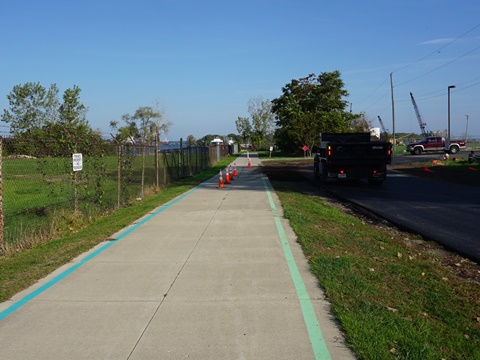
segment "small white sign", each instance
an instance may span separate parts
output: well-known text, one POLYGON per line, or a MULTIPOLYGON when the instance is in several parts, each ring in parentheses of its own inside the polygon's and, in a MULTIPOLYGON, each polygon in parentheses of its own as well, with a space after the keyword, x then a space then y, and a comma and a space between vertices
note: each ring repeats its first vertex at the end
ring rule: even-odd
POLYGON ((274 151, 273 150, 273 146, 270 147, 270 152, 274 151))
POLYGON ((73 172, 80 171, 83 169, 83 161, 82 154, 80 153, 75 153, 77 154, 72 154, 73 166, 73 172))

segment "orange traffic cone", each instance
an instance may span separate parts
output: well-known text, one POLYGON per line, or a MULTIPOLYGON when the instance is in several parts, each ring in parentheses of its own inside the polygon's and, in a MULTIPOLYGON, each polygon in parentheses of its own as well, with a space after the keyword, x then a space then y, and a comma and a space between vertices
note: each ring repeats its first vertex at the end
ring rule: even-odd
POLYGON ((220 170, 219 175, 219 183, 218 187, 220 188, 224 188, 224 183, 223 179, 222 170, 220 170))
POLYGON ((226 184, 230 184, 231 183, 230 180, 229 172, 228 167, 224 170, 226 170, 225 177, 225 182, 226 184))
POLYGON ((226 186, 224 184, 223 181, 222 169, 220 169, 220 174, 218 178, 218 187, 221 188, 226 186))
POLYGON ((229 165, 229 174, 230 180, 234 180, 234 177, 232 167, 233 166, 229 165))
POLYGON ((238 176, 237 170, 236 167, 236 163, 234 163, 234 167, 233 176, 238 176))

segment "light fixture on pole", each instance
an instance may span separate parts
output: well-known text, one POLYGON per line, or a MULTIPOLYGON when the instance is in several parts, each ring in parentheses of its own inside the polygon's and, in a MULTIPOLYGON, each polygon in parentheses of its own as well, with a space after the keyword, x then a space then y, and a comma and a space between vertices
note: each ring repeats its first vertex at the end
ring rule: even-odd
POLYGON ((450 148, 449 147, 450 141, 450 89, 457 87, 455 85, 451 85, 449 86, 448 87, 448 125, 447 134, 446 149, 450 148))

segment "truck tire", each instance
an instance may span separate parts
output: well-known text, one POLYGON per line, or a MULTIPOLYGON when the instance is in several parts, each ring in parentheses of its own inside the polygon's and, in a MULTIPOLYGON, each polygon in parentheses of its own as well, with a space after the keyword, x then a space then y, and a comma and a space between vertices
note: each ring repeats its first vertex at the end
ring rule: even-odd
POLYGON ((451 154, 455 154, 459 152, 459 147, 456 145, 452 145, 449 150, 449 151, 451 154))
POLYGON ((413 154, 416 155, 421 155, 422 153, 423 152, 421 147, 415 147, 413 151, 413 154))

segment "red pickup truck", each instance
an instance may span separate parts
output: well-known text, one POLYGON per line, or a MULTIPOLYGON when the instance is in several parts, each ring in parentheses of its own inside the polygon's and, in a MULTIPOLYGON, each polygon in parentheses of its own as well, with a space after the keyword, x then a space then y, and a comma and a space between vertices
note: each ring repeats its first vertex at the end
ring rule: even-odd
POLYGON ((447 146, 444 138, 439 136, 430 136, 425 138, 418 142, 407 144, 407 151, 414 155, 419 155, 425 152, 439 152, 441 151, 450 153, 455 154, 461 150, 466 148, 466 140, 451 140, 447 146))

